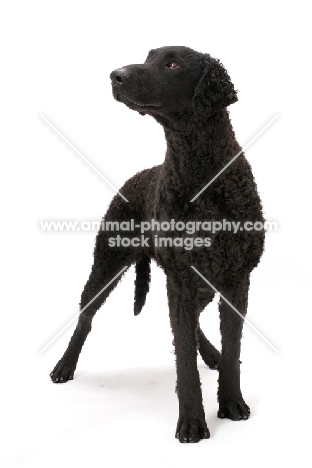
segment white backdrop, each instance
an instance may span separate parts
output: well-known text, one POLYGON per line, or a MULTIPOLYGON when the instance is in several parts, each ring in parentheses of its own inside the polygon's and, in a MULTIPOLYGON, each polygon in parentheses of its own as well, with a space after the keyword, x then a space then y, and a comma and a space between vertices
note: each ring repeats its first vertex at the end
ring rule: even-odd
MULTIPOLYGON (((311 419, 308 383, 309 364, 311 259, 310 182, 311 160, 310 127, 311 82, 309 18, 306 2, 298 1, 292 8, 289 2, 148 2, 123 0, 115 3, 95 1, 3 2, 0 10, 1 70, 1 224, 2 309, 1 358, 1 459, 4 467, 101 466, 173 467, 204 463, 221 467, 274 466, 293 462, 304 467, 308 449, 308 429, 311 419), (165 143, 162 128, 151 118, 134 113, 111 98, 110 71, 125 64, 143 62, 150 49, 166 45, 185 45, 220 58, 239 92, 239 101, 229 109, 239 143, 244 146, 275 114, 279 118, 246 150, 262 199, 267 219, 278 221, 278 231, 267 234, 266 250, 260 265, 252 275, 248 319, 280 350, 278 355, 249 328, 245 327, 242 354, 242 391, 253 412, 247 423, 217 419, 217 375, 198 359, 210 440, 194 445, 182 445, 173 437, 178 415, 173 351, 163 272, 153 265, 151 290, 141 316, 133 317, 133 268, 94 318, 93 329, 84 347, 74 380, 64 385, 52 385, 48 375, 64 351, 74 328, 75 322, 41 355, 39 351, 78 311, 79 297, 91 269, 95 232, 44 233, 39 229, 41 220, 100 220, 115 192, 40 118, 41 112, 118 188, 134 173, 164 161, 165 143)), ((201 316, 202 327, 210 340, 219 347, 217 300, 201 316)))

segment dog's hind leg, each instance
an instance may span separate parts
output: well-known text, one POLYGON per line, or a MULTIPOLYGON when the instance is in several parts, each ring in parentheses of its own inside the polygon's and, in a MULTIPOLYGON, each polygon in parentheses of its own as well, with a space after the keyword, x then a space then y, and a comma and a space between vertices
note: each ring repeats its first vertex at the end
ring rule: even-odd
MULTIPOLYGON (((200 327, 199 325, 197 330, 198 346, 198 350, 203 360, 207 366, 211 369, 217 369, 220 361, 220 353, 210 342, 206 337, 200 327)), ((209 303, 214 299, 215 293, 204 289, 200 290, 199 288, 196 292, 194 303, 198 304, 199 308, 198 313, 201 313, 209 303)))
MULTIPOLYGON (((222 339, 222 353, 219 368, 219 385, 218 394, 219 406, 218 417, 223 418, 228 418, 234 420, 239 420, 248 419, 251 411, 243 399, 240 387, 240 363, 239 359, 240 355, 243 320, 239 314, 221 298, 219 304, 220 316, 220 327, 222 339)), ((230 287, 223 288, 221 291, 225 298, 245 317, 247 309, 249 278, 246 278, 240 282, 233 282, 230 287)))
POLYGON ((63 383, 72 379, 82 347, 91 329, 92 320, 96 312, 105 301, 110 293, 115 287, 121 278, 122 274, 132 263, 131 256, 125 252, 120 252, 112 251, 109 246, 104 246, 105 242, 104 238, 99 241, 99 235, 95 251, 94 262, 91 273, 82 293, 80 307, 81 311, 76 329, 62 358, 56 365, 50 375, 53 382, 58 383, 63 383))
POLYGON ((101 228, 97 234, 94 252, 94 261, 90 275, 82 293, 80 305, 81 311, 76 329, 62 358, 56 365, 50 375, 53 382, 62 383, 73 378, 74 373, 81 350, 87 336, 91 329, 92 320, 96 312, 101 306, 121 278, 122 274, 135 260, 139 250, 132 247, 123 247, 115 240, 119 237, 125 237, 125 234, 132 237, 136 235, 135 231, 126 233, 119 230, 119 222, 130 219, 135 216, 131 211, 135 205, 131 204, 130 208, 116 196, 113 200, 103 222, 115 223, 114 232, 101 228))
POLYGON ((211 369, 216 369, 218 368, 221 356, 220 352, 214 347, 206 337, 202 331, 201 328, 198 328, 198 332, 199 349, 198 349, 201 356, 206 365, 211 369))

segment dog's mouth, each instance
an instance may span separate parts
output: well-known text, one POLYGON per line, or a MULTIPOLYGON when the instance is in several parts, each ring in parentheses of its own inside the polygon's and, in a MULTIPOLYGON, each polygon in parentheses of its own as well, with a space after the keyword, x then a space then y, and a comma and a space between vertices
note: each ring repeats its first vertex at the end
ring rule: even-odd
POLYGON ((161 107, 162 106, 155 104, 141 104, 130 99, 124 95, 119 93, 116 93, 114 96, 116 100, 123 103, 132 108, 134 107, 140 110, 142 110, 157 109, 161 107))

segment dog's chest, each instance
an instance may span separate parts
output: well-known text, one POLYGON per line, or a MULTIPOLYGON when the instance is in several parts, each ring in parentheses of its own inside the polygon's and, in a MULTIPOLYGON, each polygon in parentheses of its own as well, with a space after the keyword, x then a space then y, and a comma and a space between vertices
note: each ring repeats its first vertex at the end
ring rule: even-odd
POLYGON ((155 203, 152 215, 151 232, 151 238, 154 251, 154 256, 159 264, 164 268, 175 268, 177 265, 184 266, 203 261, 207 264, 209 258, 216 254, 210 250, 212 238, 210 228, 212 219, 216 218, 216 210, 212 208, 209 210, 199 210, 196 204, 191 204, 187 199, 171 200, 161 195, 155 203))
POLYGON ((168 193, 158 193, 151 218, 155 221, 150 233, 153 247, 153 256, 162 268, 175 271, 180 268, 184 270, 189 269, 192 264, 201 272, 212 272, 215 279, 221 274, 226 264, 227 270, 233 273, 242 268, 251 270, 258 262, 262 252, 263 244, 263 233, 246 231, 239 229, 237 220, 229 220, 222 208, 223 204, 217 205, 214 197, 207 195, 192 203, 185 197, 169 197, 168 193))

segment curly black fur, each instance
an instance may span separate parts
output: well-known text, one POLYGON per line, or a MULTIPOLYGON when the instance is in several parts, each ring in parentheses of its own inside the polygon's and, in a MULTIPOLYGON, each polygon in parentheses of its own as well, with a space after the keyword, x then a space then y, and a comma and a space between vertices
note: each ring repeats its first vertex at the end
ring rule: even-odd
MULTIPOLYGON (((135 219, 137 223, 153 219, 160 221, 192 221, 217 220, 263 222, 261 203, 249 164, 242 153, 193 203, 189 202, 241 149, 236 139, 226 107, 237 100, 237 95, 229 76, 221 63, 209 55, 199 53, 185 47, 166 47, 150 51, 145 64, 126 66, 111 73, 114 98, 143 115, 150 114, 163 126, 167 143, 167 151, 163 164, 140 172, 126 182, 121 191, 129 203, 116 194, 102 221, 121 221, 135 219)), ((236 420, 249 418, 250 411, 243 399, 240 388, 240 344, 243 322, 222 298, 219 303, 222 341, 222 355, 217 351, 199 328, 199 314, 213 298, 216 293, 189 266, 194 265, 242 314, 246 314, 250 273, 260 260, 264 244, 264 232, 240 230, 236 233, 225 231, 210 233, 211 247, 198 246, 189 251, 183 247, 156 247, 156 232, 149 232, 150 244, 141 248, 109 246, 110 231, 100 230, 97 236, 92 271, 81 296, 81 313, 77 327, 65 353, 52 372, 51 377, 54 382, 65 382, 73 376, 82 346, 90 330, 93 316, 120 280, 120 275, 90 304, 95 295, 117 275, 123 267, 135 264, 137 272, 134 312, 138 314, 144 304, 150 281, 150 259, 154 259, 166 274, 171 327, 174 335, 177 373, 177 392, 179 400, 179 418, 175 436, 182 442, 196 442, 209 436, 204 413, 200 383, 196 360, 198 350, 207 366, 219 370, 218 417, 236 420)), ((158 236, 189 238, 200 237, 204 239, 207 234, 200 230, 192 235, 175 231, 158 232, 158 236)), ((128 234, 133 238, 141 235, 138 228, 128 234)), ((115 231, 114 236, 125 233, 115 231)))

